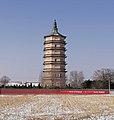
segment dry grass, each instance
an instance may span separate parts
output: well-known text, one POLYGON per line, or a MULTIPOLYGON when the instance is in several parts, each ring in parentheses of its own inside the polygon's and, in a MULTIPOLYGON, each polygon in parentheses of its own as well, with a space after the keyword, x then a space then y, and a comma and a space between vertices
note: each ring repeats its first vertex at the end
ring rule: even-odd
POLYGON ((76 119, 82 120, 91 118, 92 119, 100 118, 102 116, 114 116, 114 96, 92 95, 25 95, 22 96, 4 96, 0 97, 0 114, 1 112, 0 118, 11 120, 9 119, 13 117, 17 120, 60 120, 78 120, 76 119))

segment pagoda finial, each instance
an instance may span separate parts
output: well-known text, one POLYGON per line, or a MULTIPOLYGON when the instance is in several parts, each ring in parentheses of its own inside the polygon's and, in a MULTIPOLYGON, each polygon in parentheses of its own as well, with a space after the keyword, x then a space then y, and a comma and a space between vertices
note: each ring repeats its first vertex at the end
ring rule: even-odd
POLYGON ((54 23, 52 31, 54 33, 58 33, 58 30, 56 20, 54 20, 54 23))

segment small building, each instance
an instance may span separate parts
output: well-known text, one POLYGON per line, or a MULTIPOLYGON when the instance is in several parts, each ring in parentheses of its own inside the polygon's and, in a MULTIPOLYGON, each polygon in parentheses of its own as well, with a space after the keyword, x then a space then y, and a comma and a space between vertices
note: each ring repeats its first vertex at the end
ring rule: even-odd
POLYGON ((22 86, 22 82, 20 81, 11 81, 5 84, 7 85, 4 85, 10 87, 13 86, 22 86))
POLYGON ((23 84, 27 87, 31 86, 32 87, 39 87, 37 86, 41 83, 37 82, 27 82, 23 84))

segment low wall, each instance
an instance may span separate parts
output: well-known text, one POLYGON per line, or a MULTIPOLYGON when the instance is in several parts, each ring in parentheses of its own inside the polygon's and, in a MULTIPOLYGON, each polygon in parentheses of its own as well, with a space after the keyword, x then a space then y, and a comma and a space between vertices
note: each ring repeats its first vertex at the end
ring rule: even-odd
POLYGON ((0 89, 0 94, 5 95, 13 95, 28 94, 109 94, 109 91, 107 90, 72 90, 68 89, 70 90, 66 89, 0 89))

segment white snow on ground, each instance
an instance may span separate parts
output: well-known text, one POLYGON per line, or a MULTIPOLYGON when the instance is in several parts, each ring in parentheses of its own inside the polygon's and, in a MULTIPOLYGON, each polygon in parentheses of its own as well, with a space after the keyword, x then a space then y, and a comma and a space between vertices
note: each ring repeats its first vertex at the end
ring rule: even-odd
POLYGON ((0 120, 40 120, 38 119, 47 120, 114 120, 114 96, 110 95, 29 95, 9 96, 11 95, 7 96, 3 95, 5 96, 0 96, 0 120))

